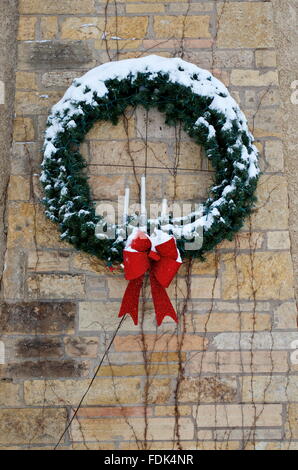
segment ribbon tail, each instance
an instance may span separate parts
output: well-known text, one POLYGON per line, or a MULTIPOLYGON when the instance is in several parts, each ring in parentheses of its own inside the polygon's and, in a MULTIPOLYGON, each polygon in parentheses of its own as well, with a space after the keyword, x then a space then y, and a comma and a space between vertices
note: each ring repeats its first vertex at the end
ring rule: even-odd
POLYGON ((164 287, 158 282, 153 273, 150 273, 150 279, 152 295, 156 316, 157 325, 160 326, 162 322, 166 316, 170 316, 178 324, 178 318, 176 312, 173 307, 166 291, 164 287))
POLYGON ((144 276, 141 276, 136 279, 130 280, 123 297, 120 310, 118 316, 119 318, 127 314, 130 315, 135 325, 139 324, 138 323, 138 307, 140 292, 142 287, 144 276))

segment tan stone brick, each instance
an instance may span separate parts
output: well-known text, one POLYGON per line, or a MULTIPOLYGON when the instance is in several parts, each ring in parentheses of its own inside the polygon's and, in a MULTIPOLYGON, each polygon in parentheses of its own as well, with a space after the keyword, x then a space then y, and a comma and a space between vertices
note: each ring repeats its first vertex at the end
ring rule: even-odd
POLYGON ((56 443, 57 437, 61 435, 66 423, 66 411, 63 409, 31 409, 19 408, 15 409, 0 409, 0 444, 17 444, 52 443, 56 443))
POLYGON ((61 99, 61 95, 60 92, 49 91, 45 94, 38 92, 31 92, 17 91, 15 99, 16 113, 17 115, 30 114, 46 114, 49 108, 61 99))
POLYGON ((69 271, 70 267, 70 257, 69 253, 65 252, 47 251, 40 251, 36 252, 35 250, 29 252, 28 257, 28 269, 35 271, 69 271))
POLYGON ((57 17, 53 16, 49 16, 45 17, 41 17, 41 23, 40 27, 41 29, 42 39, 46 39, 46 40, 50 39, 54 39, 57 37, 58 29, 58 24, 57 17))
POLYGON ((178 174, 174 177, 170 176, 167 181, 167 193, 171 198, 175 197, 175 199, 185 201, 190 201, 194 200, 199 201, 204 201, 206 198, 208 190, 212 183, 212 175, 211 171, 209 175, 205 173, 203 177, 194 178, 194 176, 189 174, 178 174))
POLYGON ((20 16, 19 20, 18 31, 17 39, 20 40, 34 40, 35 38, 35 30, 37 19, 36 17, 28 16, 20 16))
MULTIPOLYGON (((220 290, 221 281, 219 277, 215 280, 214 278, 197 277, 193 277, 191 285, 191 294, 193 299, 200 298, 204 299, 212 297, 212 293, 214 298, 220 298, 221 295, 220 290)), ((186 286, 184 282, 184 296, 186 292, 186 286)), ((171 289, 171 284, 169 291, 172 292, 171 289)), ((173 293, 171 297, 175 297, 173 293)), ((178 287, 179 289, 179 284, 178 287)))
POLYGON ((157 38, 169 38, 169 36, 179 37, 194 38, 201 37, 205 38, 209 38, 210 36, 209 28, 210 18, 209 16, 196 16, 192 15, 185 18, 185 20, 183 16, 154 16, 154 33, 157 38))
POLYGON ((245 402, 249 401, 260 402, 274 402, 278 403, 283 402, 294 401, 297 399, 298 387, 298 375, 286 376, 259 376, 248 376, 242 377, 240 381, 242 389, 242 400, 245 402))
POLYGON ((16 88, 19 89, 24 89, 35 90, 37 89, 36 78, 36 74, 31 72, 27 72, 17 71, 16 74, 16 88))
MULTIPOLYGON (((160 3, 160 0, 143 0, 142 4, 143 3, 160 3)), ((171 0, 172 3, 177 2, 187 2, 187 0, 171 0)), ((135 4, 135 0, 126 0, 129 2, 134 2, 135 4)))
POLYGON ((255 351, 254 349, 253 353, 246 351, 226 351, 195 353, 190 358, 189 365, 189 369, 193 374, 198 373, 218 373, 222 374, 229 373, 271 373, 272 370, 275 373, 288 371, 288 354, 284 351, 255 351))
POLYGON ((209 377, 199 378, 185 377, 181 382, 179 388, 179 401, 193 403, 210 402, 224 402, 226 403, 235 401, 237 394, 237 383, 236 378, 224 378, 220 379, 216 377, 209 377))
MULTIPOLYGON (((177 154, 178 165, 177 166, 178 169, 183 168, 183 169, 198 170, 201 168, 201 148, 194 142, 181 142, 178 149, 177 154)), ((175 155, 175 148, 174 153, 175 155)))
POLYGON ((57 227, 57 225, 53 223, 44 215, 44 210, 39 204, 36 208, 36 240, 39 247, 50 248, 70 248, 69 244, 61 241, 57 227))
POLYGON ((78 253, 75 253, 73 257, 72 265, 75 270, 78 271, 85 271, 103 274, 107 274, 107 266, 100 260, 96 256, 92 256, 82 252, 78 253))
POLYGON ((68 337, 64 338, 65 351, 68 356, 77 357, 96 357, 98 352, 99 339, 95 337, 80 337, 76 336, 74 337, 68 337))
POLYGON ((11 176, 10 179, 8 190, 8 200, 11 201, 28 201, 30 197, 30 184, 29 179, 21 176, 11 176))
POLYGON ((241 2, 223 3, 218 3, 218 18, 220 15, 220 27, 218 32, 217 43, 218 47, 235 48, 259 48, 274 47, 273 27, 272 8, 271 3, 247 2, 241 2))
POLYGON ((169 5, 169 11, 172 12, 178 12, 182 14, 193 12, 207 12, 212 11, 213 7, 213 6, 212 2, 201 3, 201 2, 193 4, 188 3, 186 4, 180 1, 176 3, 171 2, 169 5))
POLYGON ((129 4, 127 5, 126 6, 126 12, 129 13, 149 13, 164 12, 165 10, 165 6, 161 4, 129 4))
POLYGON ((287 231, 275 231, 273 232, 268 232, 267 234, 268 242, 267 240, 268 245, 268 249, 276 250, 289 250, 290 248, 290 241, 289 232, 287 231))
POLYGON ((269 50, 263 49, 265 50, 260 49, 262 50, 256 50, 255 53, 256 66, 259 68, 266 67, 276 67, 276 51, 274 50, 269 50))
POLYGON ((265 238, 265 234, 262 232, 240 232, 235 235, 235 239, 232 241, 225 240, 219 244, 219 249, 226 249, 233 250, 236 248, 238 252, 238 250, 246 250, 250 248, 254 250, 262 248, 265 238))
MULTIPOLYGON (((138 439, 142 439, 144 431, 144 418, 133 418, 129 420, 129 424, 124 418, 116 418, 112 419, 81 419, 79 423, 73 424, 72 429, 72 435, 75 440, 82 440, 82 434, 87 441, 101 440, 103 435, 109 440, 116 440, 121 436, 122 440, 128 441, 138 439)), ((175 425, 175 418, 148 418, 148 434, 152 440, 154 440, 162 438, 171 440, 173 435, 173 429, 175 425)), ((188 418, 181 418, 179 421, 181 434, 185 439, 189 439, 193 437, 194 427, 192 421, 188 418)))
POLYGON ((294 439, 298 439, 298 404, 296 403, 292 403, 288 405, 287 424, 286 428, 287 438, 291 440, 294 439))
POLYGON ((74 14, 95 13, 94 0, 63 0, 63 3, 59 0, 45 0, 41 3, 40 0, 20 0, 20 6, 19 4, 20 13, 30 14, 34 13, 55 14, 55 13, 62 14, 74 14))
POLYGON ((233 427, 268 426, 280 426, 282 423, 282 406, 269 404, 252 406, 254 405, 244 405, 229 404, 225 405, 202 405, 194 408, 194 412, 196 415, 197 425, 200 427, 225 427, 229 428, 233 427))
MULTIPOLYGON (((147 398, 148 404, 159 404, 159 405, 163 404, 168 403, 171 397, 172 393, 172 388, 171 379, 167 378, 157 378, 152 376, 148 381, 149 388, 147 398)), ((145 393, 144 396, 145 399, 145 393)))
POLYGON ((280 123, 282 119, 280 107, 277 107, 270 109, 270 113, 268 113, 268 109, 260 108, 257 112, 253 109, 246 109, 246 118, 248 119, 249 125, 253 130, 254 136, 255 138, 268 137, 273 137, 282 138, 282 132, 280 123))
MULTIPOLYGON (((215 275, 216 267, 216 263, 215 254, 213 253, 208 253, 204 262, 194 259, 192 264, 191 271, 192 275, 215 275)), ((184 262, 179 271, 179 275, 184 275, 186 273, 188 263, 184 262)))
MULTIPOLYGON (((123 117, 120 117, 118 124, 114 126, 111 122, 105 121, 99 121, 95 123, 93 127, 86 136, 86 140, 104 140, 103 145, 108 145, 111 140, 123 140, 127 141, 127 137, 133 138, 134 136, 135 119, 131 112, 128 109, 126 115, 127 119, 125 121, 123 117), (107 135, 111 137, 109 141, 105 140, 107 135), (124 124, 127 124, 127 132, 126 132, 124 124)), ((117 143, 115 141, 114 145, 117 143)))
POLYGON ((240 298, 253 299, 253 289, 257 299, 288 299, 293 297, 293 276, 290 252, 255 252, 253 259, 253 269, 251 265, 250 256, 245 254, 237 255, 237 269, 238 273, 235 272, 235 266, 234 261, 229 254, 223 257, 225 268, 223 275, 223 298, 228 299, 237 298, 238 294, 240 298), (253 280, 252 277, 252 268, 253 270, 253 280))
POLYGON ((29 277, 27 283, 29 298, 34 298, 38 297, 56 299, 65 299, 65 297, 72 299, 83 298, 85 297, 84 276, 80 275, 48 275, 38 274, 38 275, 29 277))
POLYGON ((252 86, 256 87, 265 86, 271 86, 278 85, 278 75, 277 71, 271 71, 262 73, 258 70, 249 70, 246 69, 242 70, 232 70, 231 75, 231 85, 238 86, 252 86))
MULTIPOLYGON (((122 38, 118 38, 118 36, 113 36, 118 39, 98 39, 94 41, 94 48, 102 51, 111 50, 116 51, 121 57, 119 58, 123 59, 122 54, 124 54, 122 51, 133 49, 139 49, 142 44, 142 41, 134 38, 128 39, 122 38)), ((139 50, 135 53, 139 55, 139 50)))
POLYGON ((256 206, 256 210, 252 215, 252 226, 253 230, 288 230, 288 204, 287 183, 284 177, 280 175, 264 175, 261 176, 257 191, 257 196, 258 200, 256 206))
POLYGON ((296 306, 295 302, 285 302, 280 305, 274 310, 274 314, 275 328, 280 329, 293 329, 297 328, 298 320, 297 306, 296 306))
POLYGON ((243 313, 239 315, 235 313, 213 313, 205 315, 193 315, 189 317, 187 323, 189 331, 193 330, 197 332, 205 332, 205 328, 207 332, 234 331, 259 331, 270 330, 272 325, 271 316, 268 314, 263 314, 243 313))
POLYGON ((0 381, 0 406, 6 407, 15 406, 20 406, 21 404, 20 391, 20 385, 8 382, 4 382, 0 381))
POLYGON ((18 117, 14 119, 14 126, 13 137, 14 141, 20 142, 33 141, 34 139, 35 134, 33 122, 31 118, 18 117))
MULTIPOLYGON (((24 385, 25 401, 26 405, 35 405, 33 406, 43 405, 45 399, 45 405, 55 405, 68 404, 77 405, 82 395, 89 383, 89 379, 73 380, 48 380, 47 382, 40 380, 34 380, 26 381, 24 385)), ((100 378, 94 380, 93 385, 84 401, 84 405, 118 405, 120 399, 120 403, 135 404, 143 404, 142 397, 141 380, 138 378, 115 379, 109 378, 100 378)))
MULTIPOLYGON (((132 406, 128 407, 118 406, 110 407, 84 407, 80 408, 77 414, 78 418, 88 418, 111 417, 130 417, 145 416, 145 410, 144 406, 132 406)), ((146 412, 150 417, 152 414, 152 408, 147 408, 146 412)))
POLYGON ((42 85, 46 87, 62 87, 64 88, 70 86, 73 80, 77 77, 82 74, 82 71, 74 71, 71 70, 67 71, 63 71, 47 72, 43 74, 42 73, 41 79, 42 85))
MULTIPOLYGON (((155 416, 175 416, 176 414, 176 408, 173 406, 169 406, 166 405, 162 406, 155 406, 155 416)), ((179 416, 190 416, 192 411, 192 410, 191 406, 181 405, 179 403, 178 408, 179 416)))
POLYGON ((265 170, 274 172, 275 171, 284 171, 283 143, 282 142, 277 140, 272 140, 274 141, 267 141, 265 144, 265 157, 267 165, 266 164, 265 170))
POLYGON ((124 365, 117 365, 109 364, 111 365, 102 366, 99 372, 98 376, 116 376, 114 377, 123 376, 145 376, 148 372, 150 376, 163 375, 176 375, 178 371, 178 364, 153 364, 149 363, 147 372, 146 372, 145 366, 140 364, 124 365))
POLYGON ((9 204, 8 217, 8 233, 7 244, 8 248, 15 248, 16 246, 20 246, 23 248, 35 245, 34 244, 34 205, 26 202, 13 202, 9 204))
MULTIPOLYGON (((164 334, 161 336, 147 334, 144 338, 144 343, 141 335, 119 336, 115 338, 115 351, 134 351, 143 350, 145 346, 148 351, 175 351, 178 346, 178 340, 181 341, 181 337, 175 337, 174 335, 164 334)), ((183 345, 182 347, 184 351, 199 350, 205 349, 207 347, 208 341, 202 337, 197 335, 185 335, 183 341, 183 345)))
POLYGON ((136 38, 136 39, 143 38, 146 34, 148 23, 148 18, 140 16, 132 17, 122 17, 120 16, 117 18, 109 16, 106 23, 104 18, 84 17, 69 17, 62 23, 61 36, 62 39, 74 39, 78 40, 89 39, 100 39, 104 32, 107 39, 116 36, 122 38, 120 40, 136 38))

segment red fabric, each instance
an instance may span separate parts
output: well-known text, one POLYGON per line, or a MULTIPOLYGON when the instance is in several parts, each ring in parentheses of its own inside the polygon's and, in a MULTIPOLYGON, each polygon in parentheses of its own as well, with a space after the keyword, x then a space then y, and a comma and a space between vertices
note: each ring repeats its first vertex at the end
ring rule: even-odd
POLYGON ((163 243, 155 247, 156 251, 151 250, 152 245, 149 236, 139 230, 136 235, 131 244, 131 248, 137 251, 124 250, 123 255, 125 278, 130 281, 124 294, 119 314, 119 318, 126 314, 130 314, 136 326, 138 323, 138 303, 145 273, 149 270, 152 296, 156 315, 157 326, 159 326, 165 317, 169 316, 176 322, 178 322, 177 315, 164 288, 169 286, 181 266, 181 262, 176 261, 179 254, 174 237, 163 243))

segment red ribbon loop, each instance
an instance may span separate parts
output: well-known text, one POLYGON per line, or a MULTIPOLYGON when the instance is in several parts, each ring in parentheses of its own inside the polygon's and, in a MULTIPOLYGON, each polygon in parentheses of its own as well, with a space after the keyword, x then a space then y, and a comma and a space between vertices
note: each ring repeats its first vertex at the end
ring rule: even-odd
POLYGON ((136 326, 138 323, 138 306, 140 293, 143 283, 145 273, 149 270, 152 296, 156 315, 157 326, 159 326, 165 317, 169 316, 178 324, 177 315, 164 288, 169 286, 182 264, 175 240, 173 236, 166 240, 158 244, 152 249, 152 240, 145 232, 138 231, 132 241, 130 246, 123 251, 123 258, 125 274, 125 278, 130 281, 124 294, 119 314, 119 318, 128 313, 132 318, 136 326))

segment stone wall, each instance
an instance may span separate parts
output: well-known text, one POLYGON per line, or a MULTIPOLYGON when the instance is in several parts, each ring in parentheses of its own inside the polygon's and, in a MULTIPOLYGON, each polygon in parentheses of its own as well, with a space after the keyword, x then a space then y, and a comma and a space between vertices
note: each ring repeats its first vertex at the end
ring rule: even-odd
MULTIPOLYGON (((190 266, 185 265, 169 290, 181 318, 178 330, 169 319, 157 332, 147 285, 141 309, 144 320, 138 328, 127 318, 71 427, 59 445, 66 449, 132 449, 136 448, 167 449, 297 449, 298 434, 297 413, 297 367, 290 344, 298 338, 289 224, 287 179, 284 170, 279 79, 277 66, 272 1, 161 1, 43 0, 19 0, 18 53, 16 71, 15 112, 10 182, 7 194, 7 223, 8 229, 0 323, 6 358, 0 370, 0 445, 4 448, 54 448, 87 387, 99 360, 118 325, 117 314, 126 283, 121 272, 111 273, 94 258, 75 251, 60 241, 57 229, 45 218, 39 201, 41 194, 38 178, 43 133, 49 108, 59 100, 74 77, 103 62, 155 53, 168 57, 179 56, 211 71, 224 82, 247 115, 261 154, 262 177, 259 185, 257 210, 233 242, 222 243, 203 263, 195 262, 190 266)), ((165 186, 168 198, 191 202, 198 195, 204 199, 212 171, 202 152, 196 163, 193 158, 196 148, 179 127, 168 129, 160 115, 129 109, 117 127, 99 123, 88 135, 82 150, 89 164, 90 180, 95 200, 115 201, 115 194, 129 182, 134 200, 138 199, 138 180, 144 169, 145 149, 147 145, 149 197, 152 201, 161 200, 165 186)))

